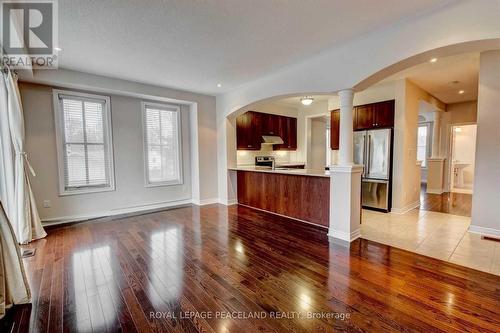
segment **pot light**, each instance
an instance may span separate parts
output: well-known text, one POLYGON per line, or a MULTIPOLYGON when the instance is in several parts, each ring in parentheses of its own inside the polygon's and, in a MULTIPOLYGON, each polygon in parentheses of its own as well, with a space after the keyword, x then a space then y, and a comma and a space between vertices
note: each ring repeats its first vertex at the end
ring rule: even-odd
POLYGON ((314 99, 311 97, 304 97, 300 99, 300 101, 304 106, 308 106, 312 104, 314 99))
POLYGON ((222 86, 221 82, 220 84, 219 82, 217 85, 218 88, 221 88, 222 86))
POLYGON ((458 94, 463 94, 466 92, 464 90, 460 90, 459 89, 458 94))
POLYGON ((439 59, 436 58, 432 58, 428 61, 432 63, 438 62, 436 61, 439 59))
POLYGON ((455 132, 459 132, 457 133, 462 132, 462 128, 460 127, 455 127, 454 131, 455 129, 455 132))
POLYGON ((54 50, 57 51, 61 51, 63 50, 59 47, 54 47, 54 50))

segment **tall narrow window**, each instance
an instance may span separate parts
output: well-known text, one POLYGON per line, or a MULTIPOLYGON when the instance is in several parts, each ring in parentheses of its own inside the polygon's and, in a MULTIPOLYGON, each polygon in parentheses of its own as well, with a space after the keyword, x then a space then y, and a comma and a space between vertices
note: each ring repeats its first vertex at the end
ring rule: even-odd
POLYGON ((429 158, 431 154, 431 132, 430 134, 431 127, 431 123, 420 123, 418 127, 417 142, 417 160, 422 161, 422 167, 425 168, 427 167, 427 158, 429 158))
POLYGON ((59 168, 60 195, 114 190, 113 160, 109 103, 109 97, 66 91, 54 90, 54 100, 59 168))
POLYGON ((181 146, 180 133, 180 110, 179 106, 174 105, 150 103, 143 102, 143 109, 144 138, 145 146, 145 152, 146 186, 157 186, 181 184, 182 180, 181 146))

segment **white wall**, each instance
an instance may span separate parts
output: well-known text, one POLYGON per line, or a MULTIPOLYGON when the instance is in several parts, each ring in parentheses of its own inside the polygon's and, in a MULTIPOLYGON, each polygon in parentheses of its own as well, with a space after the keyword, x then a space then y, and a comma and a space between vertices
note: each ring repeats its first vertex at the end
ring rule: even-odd
POLYGON ((21 82, 20 87, 26 122, 26 143, 31 162, 37 171, 37 177, 32 179, 36 199, 42 219, 58 221, 82 217, 109 215, 116 212, 137 210, 193 200, 197 203, 215 202, 217 198, 217 181, 215 101, 213 97, 135 83, 65 70, 39 71, 34 77, 20 78, 24 81, 37 81, 52 84, 44 85, 21 82), (76 89, 111 96, 111 102, 116 186, 116 191, 90 194, 59 197, 58 190, 56 147, 52 98, 52 86, 64 89, 76 89), (182 103, 184 178, 184 184, 177 186, 150 188, 144 188, 143 143, 142 135, 141 100, 158 100, 182 103), (50 200, 52 208, 42 208, 43 200, 50 200))
POLYGON ((308 159, 307 164, 308 168, 318 170, 324 169, 327 165, 326 156, 326 124, 325 119, 317 118, 311 118, 311 133, 310 154, 308 154, 308 159))
POLYGON ((399 213, 403 213, 410 209, 417 207, 419 202, 421 175, 420 164, 417 164, 417 158, 416 154, 418 119, 421 101, 435 105, 436 109, 446 110, 446 105, 432 96, 407 79, 396 81, 395 115, 393 165, 393 186, 392 211, 399 213))
POLYGON ((478 98, 477 129, 477 136, 474 192, 472 206, 472 220, 470 230, 500 236, 500 209, 499 200, 500 178, 500 154, 499 150, 500 134, 499 126, 500 122, 500 114, 499 110, 500 100, 500 50, 481 53, 480 58, 480 64, 478 98))

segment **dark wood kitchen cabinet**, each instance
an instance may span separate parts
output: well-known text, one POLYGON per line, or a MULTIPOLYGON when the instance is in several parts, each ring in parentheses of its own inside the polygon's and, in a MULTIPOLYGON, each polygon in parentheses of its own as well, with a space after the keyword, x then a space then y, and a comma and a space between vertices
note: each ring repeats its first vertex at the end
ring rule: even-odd
POLYGON ((336 109, 338 110, 335 110, 331 111, 330 128, 330 145, 332 150, 338 150, 339 148, 340 126, 340 110, 336 109))
POLYGON ((262 126, 262 119, 261 114, 253 111, 249 111, 244 114, 237 117, 236 123, 237 129, 236 133, 237 141, 237 149, 242 150, 261 150, 262 135, 260 129, 262 126))
POLYGON ((354 110, 354 130, 363 130, 379 128, 394 127, 394 100, 389 100, 391 101, 387 101, 364 105, 356 106, 354 110))
MULTIPOLYGON (((353 130, 368 130, 373 129, 394 127, 395 100, 390 100, 381 102, 358 106, 354 107, 353 112, 353 130)), ((340 110, 331 110, 330 137, 330 145, 332 150, 339 150, 340 119, 340 110)))
POLYGON ((261 113, 260 115, 262 119, 262 127, 261 131, 262 135, 270 135, 274 136, 279 135, 280 123, 280 116, 269 114, 261 113))
POLYGON ((257 111, 249 111, 244 114, 237 117, 236 124, 237 150, 261 150, 262 138, 263 135, 270 135, 279 136, 283 139, 284 143, 280 145, 273 145, 274 150, 297 150, 297 120, 296 118, 256 112, 257 111))
POLYGON ((279 116, 279 126, 278 135, 283 139, 284 143, 280 145, 274 145, 273 148, 275 150, 297 150, 297 119, 292 117, 279 116))

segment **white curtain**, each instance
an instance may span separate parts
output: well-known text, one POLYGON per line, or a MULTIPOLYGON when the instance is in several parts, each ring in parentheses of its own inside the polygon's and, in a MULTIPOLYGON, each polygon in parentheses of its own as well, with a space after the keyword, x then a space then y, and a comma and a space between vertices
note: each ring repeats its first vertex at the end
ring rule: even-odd
POLYGON ((10 308, 13 304, 25 304, 31 302, 31 295, 23 264, 21 260, 20 251, 14 233, 3 208, 0 202, 0 319, 4 317, 6 309, 10 308))
POLYGON ((11 70, 6 73, 2 73, 2 79, 0 83, 0 147, 0 183, 3 183, 0 193, 0 201, 5 204, 6 213, 11 223, 19 243, 24 244, 46 236, 40 220, 35 201, 28 176, 27 169, 35 176, 34 172, 29 163, 24 148, 25 130, 22 106, 16 77, 13 76, 11 70))

